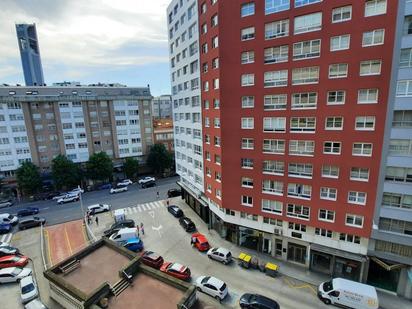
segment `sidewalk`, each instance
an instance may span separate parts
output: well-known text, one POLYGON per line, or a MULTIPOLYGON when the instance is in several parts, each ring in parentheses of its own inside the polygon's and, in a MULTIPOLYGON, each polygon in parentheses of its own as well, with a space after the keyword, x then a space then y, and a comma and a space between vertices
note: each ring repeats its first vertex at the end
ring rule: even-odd
MULTIPOLYGON (((331 279, 331 277, 326 275, 310 271, 310 270, 304 267, 278 259, 250 249, 238 246, 220 237, 215 230, 211 230, 207 231, 207 226, 184 201, 179 198, 174 198, 170 204, 175 204, 182 208, 186 214, 190 213, 189 217, 194 221, 196 225, 202 233, 206 234, 210 242, 214 246, 219 246, 224 247, 231 251, 234 257, 238 257, 241 252, 247 253, 251 255, 257 256, 260 262, 273 262, 279 266, 279 272, 283 275, 288 277, 314 286, 316 290, 320 283, 331 279)), ((378 296, 381 309, 408 309, 412 308, 412 301, 405 299, 384 291, 378 291, 378 296)))

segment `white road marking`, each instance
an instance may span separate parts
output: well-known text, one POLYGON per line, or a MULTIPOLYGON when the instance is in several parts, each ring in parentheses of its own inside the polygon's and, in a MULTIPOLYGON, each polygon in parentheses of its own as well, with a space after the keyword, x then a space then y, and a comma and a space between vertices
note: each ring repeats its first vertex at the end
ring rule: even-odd
POLYGON ((140 204, 137 208, 139 212, 143 212, 142 211, 140 204))
POLYGON ((4 234, 1 239, 0 241, 3 242, 9 243, 11 239, 13 234, 11 233, 7 233, 9 234, 4 234))
POLYGON ((138 212, 137 207, 134 207, 130 209, 134 212, 132 213, 137 213, 138 212))
POLYGON ((155 212, 153 211, 149 211, 149 215, 154 219, 155 216, 155 212))
POLYGON ((159 235, 159 237, 162 237, 161 231, 160 231, 162 228, 162 226, 160 225, 157 227, 152 226, 152 229, 157 231, 159 235))
POLYGON ((46 207, 44 208, 40 209, 42 210, 46 210, 50 208, 51 207, 46 207))

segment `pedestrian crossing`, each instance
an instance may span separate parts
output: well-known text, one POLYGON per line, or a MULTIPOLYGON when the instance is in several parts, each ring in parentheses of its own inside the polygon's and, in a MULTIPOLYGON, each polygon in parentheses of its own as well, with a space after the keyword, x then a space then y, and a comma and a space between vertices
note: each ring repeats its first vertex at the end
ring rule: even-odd
POLYGON ((13 235, 12 233, 8 233, 8 234, 1 235, 0 242, 3 242, 10 243, 11 239, 13 235))
MULTIPOLYGON (((164 203, 160 201, 155 201, 153 202, 146 203, 142 204, 139 204, 135 206, 124 208, 125 214, 134 214, 152 210, 160 208, 165 207, 164 203)), ((114 211, 112 211, 112 212, 114 216, 114 211)))

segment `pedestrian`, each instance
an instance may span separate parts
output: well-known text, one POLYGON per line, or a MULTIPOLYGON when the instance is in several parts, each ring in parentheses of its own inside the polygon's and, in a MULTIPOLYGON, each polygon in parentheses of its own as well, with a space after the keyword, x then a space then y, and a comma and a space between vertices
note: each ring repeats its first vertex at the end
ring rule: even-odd
POLYGON ((169 200, 168 198, 166 202, 168 208, 169 205, 169 200))
POLYGON ((96 216, 95 220, 97 227, 99 223, 99 221, 97 215, 96 216))
POLYGON ((144 226, 142 222, 140 224, 140 229, 142 233, 143 237, 145 233, 144 232, 144 226))
POLYGON ((159 199, 159 191, 157 191, 157 199, 159 199))
POLYGON ((136 227, 138 237, 140 237, 140 233, 139 226, 138 224, 136 227))
POLYGON ((91 223, 91 217, 89 211, 87 214, 87 220, 89 226, 91 223))

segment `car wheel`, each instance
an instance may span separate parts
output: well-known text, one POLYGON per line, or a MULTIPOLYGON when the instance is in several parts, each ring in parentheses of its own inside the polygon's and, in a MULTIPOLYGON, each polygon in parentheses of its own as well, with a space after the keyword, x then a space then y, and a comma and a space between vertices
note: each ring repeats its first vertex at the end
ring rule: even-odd
POLYGON ((331 303, 332 302, 328 299, 323 299, 323 301, 326 305, 330 305, 331 303))
POLYGON ((202 289, 199 287, 197 287, 197 291, 202 292, 202 289))
POLYGON ((219 304, 221 302, 221 298, 219 296, 215 296, 215 298, 218 302, 219 300, 219 304))
POLYGON ((208 258, 211 259, 212 259, 211 255, 208 255, 208 258))

